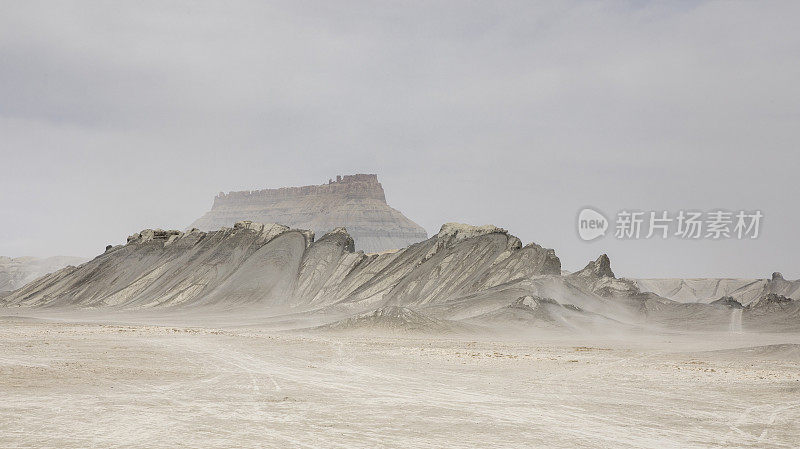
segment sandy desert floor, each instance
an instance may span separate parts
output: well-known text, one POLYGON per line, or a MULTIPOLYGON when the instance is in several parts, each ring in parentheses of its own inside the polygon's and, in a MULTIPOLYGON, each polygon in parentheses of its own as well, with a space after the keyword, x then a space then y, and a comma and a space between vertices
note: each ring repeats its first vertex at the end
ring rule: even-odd
POLYGON ((739 334, 671 335, 618 339, 587 335, 578 337, 504 338, 389 336, 377 337, 289 333, 257 328, 62 322, 16 317, 0 318, 0 448, 166 447, 534 447, 561 448, 592 447, 641 448, 742 447, 800 447, 800 340, 799 336, 739 334))

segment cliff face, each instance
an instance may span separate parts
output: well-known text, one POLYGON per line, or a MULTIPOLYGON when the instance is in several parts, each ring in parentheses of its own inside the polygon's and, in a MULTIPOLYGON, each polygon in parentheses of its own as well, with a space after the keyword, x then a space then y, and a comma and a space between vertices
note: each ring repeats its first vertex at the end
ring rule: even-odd
POLYGON ((295 228, 309 229, 321 235, 338 227, 345 227, 354 240, 356 249, 369 253, 401 248, 426 239, 427 235, 424 229, 387 204, 384 191, 375 174, 343 175, 322 185, 221 193, 215 199, 211 210, 190 225, 206 232, 232 226, 236 222, 247 220, 257 222, 278 223, 295 228))

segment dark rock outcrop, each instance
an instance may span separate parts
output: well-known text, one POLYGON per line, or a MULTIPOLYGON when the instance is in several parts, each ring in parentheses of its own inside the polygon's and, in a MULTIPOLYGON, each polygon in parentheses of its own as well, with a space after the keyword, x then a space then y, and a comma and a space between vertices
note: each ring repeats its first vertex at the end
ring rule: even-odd
POLYGON ((723 296, 721 298, 711 302, 710 305, 722 306, 735 309, 742 309, 745 307, 738 301, 730 296, 723 296))
POLYGON ((772 305, 780 304, 789 303, 793 301, 793 299, 787 297, 779 294, 773 293, 766 293, 748 305, 748 308, 753 309, 761 307, 766 307, 772 305))

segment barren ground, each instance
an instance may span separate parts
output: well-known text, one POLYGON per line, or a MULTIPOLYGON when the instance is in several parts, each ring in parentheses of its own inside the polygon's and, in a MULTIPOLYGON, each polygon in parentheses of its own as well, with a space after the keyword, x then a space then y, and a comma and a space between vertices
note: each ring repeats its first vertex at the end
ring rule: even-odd
POLYGON ((758 447, 800 447, 800 349, 798 335, 740 334, 668 335, 608 338, 589 335, 539 338, 380 336, 287 333, 256 327, 216 327, 207 325, 123 324, 94 320, 84 323, 9 317, 0 318, 0 447, 307 447, 614 447, 621 448, 758 447), (781 344, 748 350, 736 349, 781 344))

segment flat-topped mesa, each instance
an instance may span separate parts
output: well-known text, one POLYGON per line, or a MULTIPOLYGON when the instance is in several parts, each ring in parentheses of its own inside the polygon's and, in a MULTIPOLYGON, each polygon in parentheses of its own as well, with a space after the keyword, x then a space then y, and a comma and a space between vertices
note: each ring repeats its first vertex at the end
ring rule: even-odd
POLYGON ((357 174, 353 175, 337 175, 336 180, 330 179, 327 184, 246 191, 221 192, 215 197, 212 210, 216 208, 235 207, 241 204, 246 204, 279 200, 291 200, 311 196, 338 196, 348 199, 373 199, 386 204, 385 193, 382 186, 378 181, 377 174, 357 174))
POLYGON ((387 204, 385 194, 376 174, 340 175, 320 185, 221 193, 216 196, 211 210, 190 225, 205 231, 210 231, 232 226, 235 222, 246 221, 283 224, 292 228, 313 230, 319 236, 338 227, 345 227, 354 240, 356 249, 370 253, 402 248, 426 239, 427 235, 424 229, 387 204))

